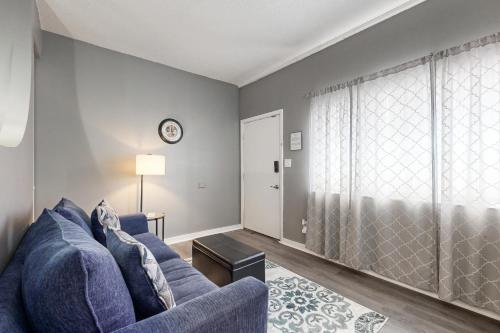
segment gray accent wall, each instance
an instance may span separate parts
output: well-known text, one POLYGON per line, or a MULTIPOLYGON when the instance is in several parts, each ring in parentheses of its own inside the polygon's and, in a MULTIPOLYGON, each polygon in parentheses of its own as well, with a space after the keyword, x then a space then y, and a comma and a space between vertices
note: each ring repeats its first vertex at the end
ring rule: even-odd
POLYGON ((428 1, 309 57, 240 89, 240 118, 243 119, 279 109, 284 109, 284 158, 293 159, 292 168, 284 170, 284 237, 297 242, 304 242, 304 236, 301 232, 301 219, 306 217, 308 178, 308 141, 309 101, 303 97, 307 92, 325 87, 332 83, 339 83, 420 57, 435 51, 464 43, 492 33, 500 31, 500 0, 429 0, 428 1), (303 131, 303 151, 289 151, 289 133, 294 131, 303 131))
POLYGON ((240 223, 239 200, 239 133, 238 90, 236 86, 189 73, 49 33, 43 32, 43 52, 37 64, 36 86, 37 90, 36 102, 35 145, 36 178, 35 205, 37 215, 45 207, 53 207, 62 196, 68 197, 90 212, 101 199, 106 198, 120 214, 138 212, 139 177, 135 175, 135 155, 149 153, 166 155, 166 176, 144 176, 144 211, 166 212, 167 216, 165 237, 169 237, 240 223), (171 145, 164 143, 158 135, 158 125, 164 118, 176 118, 184 127, 184 137, 179 143, 171 145))
MULTIPOLYGON (((24 136, 20 144, 14 148, 0 147, 0 272, 2 272, 16 248, 26 229, 32 221, 33 209, 33 150, 34 95, 32 90, 30 107, 28 120, 24 136)), ((8 41, 16 41, 21 45, 27 46, 24 52, 31 53, 32 49, 30 43, 34 41, 23 39, 31 37, 28 31, 32 30, 34 39, 39 33, 39 25, 35 17, 35 6, 33 0, 0 0, 0 22, 4 24, 14 24, 14 29, 0 28, 0 53, 7 54, 12 52, 11 45, 8 41)), ((32 74, 31 86, 34 85, 32 74)), ((25 65, 31 67, 32 62, 25 65)))
POLYGON ((26 130, 22 141, 20 145, 14 148, 0 147, 0 254, 0 273, 11 257, 28 226, 32 222, 33 208, 33 124, 34 115, 33 99, 32 101, 26 130))

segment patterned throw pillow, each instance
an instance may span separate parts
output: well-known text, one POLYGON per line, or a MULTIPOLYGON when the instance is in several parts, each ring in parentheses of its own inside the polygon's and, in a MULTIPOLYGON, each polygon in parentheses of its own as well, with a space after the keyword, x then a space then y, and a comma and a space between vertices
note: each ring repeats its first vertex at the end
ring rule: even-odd
POLYGON ((113 228, 109 228, 107 234, 107 246, 118 264, 121 270, 133 300, 134 306, 138 317, 142 319, 152 316, 175 306, 174 298, 171 290, 158 263, 153 255, 147 247, 122 230, 113 228))
POLYGON ((106 232, 108 228, 121 229, 120 221, 118 216, 115 210, 111 207, 107 201, 102 200, 97 206, 94 210, 91 215, 91 228, 95 239, 104 246, 106 246, 106 232))
POLYGON ((121 229, 119 218, 115 210, 109 205, 107 201, 102 200, 100 204, 96 208, 98 221, 103 227, 105 234, 107 228, 121 229))

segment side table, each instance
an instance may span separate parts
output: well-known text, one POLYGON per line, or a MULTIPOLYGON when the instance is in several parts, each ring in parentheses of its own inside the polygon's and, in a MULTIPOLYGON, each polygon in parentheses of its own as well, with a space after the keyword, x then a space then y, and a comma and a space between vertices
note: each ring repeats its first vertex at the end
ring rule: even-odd
POLYGON ((165 214, 163 213, 150 213, 146 215, 147 217, 147 221, 155 221, 156 233, 155 231, 156 236, 159 236, 158 227, 158 223, 160 219, 162 222, 162 230, 161 228, 162 234, 162 241, 164 241, 164 236, 165 218, 165 214))

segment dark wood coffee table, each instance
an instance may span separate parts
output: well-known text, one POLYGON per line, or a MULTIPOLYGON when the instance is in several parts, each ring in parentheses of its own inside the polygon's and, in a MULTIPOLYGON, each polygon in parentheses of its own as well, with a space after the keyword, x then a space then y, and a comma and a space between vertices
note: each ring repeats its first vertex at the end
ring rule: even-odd
POLYGON ((265 282, 265 253, 231 238, 223 234, 215 234, 217 235, 207 236, 193 240, 192 249, 192 263, 194 267, 205 275, 206 277, 219 286, 223 286, 248 276, 252 276, 264 282, 265 282))

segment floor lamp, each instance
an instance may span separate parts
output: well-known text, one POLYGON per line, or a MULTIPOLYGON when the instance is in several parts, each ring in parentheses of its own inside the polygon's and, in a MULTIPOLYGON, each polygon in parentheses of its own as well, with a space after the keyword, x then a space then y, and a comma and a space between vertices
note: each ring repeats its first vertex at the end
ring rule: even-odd
POLYGON ((148 154, 146 155, 136 155, 136 174, 141 176, 140 195, 140 212, 144 211, 143 210, 143 179, 144 175, 165 175, 165 156, 161 155, 156 155, 148 154))

